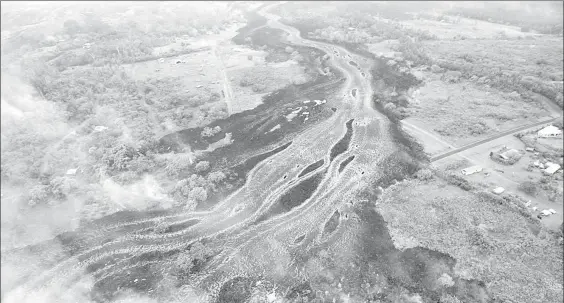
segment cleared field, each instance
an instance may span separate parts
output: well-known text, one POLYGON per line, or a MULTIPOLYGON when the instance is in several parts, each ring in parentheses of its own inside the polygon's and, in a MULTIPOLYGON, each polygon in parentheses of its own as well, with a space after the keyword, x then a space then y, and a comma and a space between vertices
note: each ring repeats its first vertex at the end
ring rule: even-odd
POLYGON ((512 96, 494 89, 490 89, 482 85, 469 81, 462 81, 458 83, 448 83, 441 80, 439 75, 428 73, 424 73, 426 84, 413 93, 413 101, 410 106, 414 109, 406 121, 422 128, 434 135, 455 146, 459 146, 476 141, 497 132, 540 120, 551 114, 546 110, 542 109, 538 104, 524 102, 521 98, 512 96))
POLYGON ((267 94, 275 91, 291 84, 299 84, 307 82, 309 78, 306 74, 303 67, 293 60, 289 60, 281 63, 262 63, 256 64, 252 67, 245 67, 230 71, 231 79, 231 85, 233 89, 232 113, 241 112, 255 107, 262 103, 262 97, 267 94))
POLYGON ((225 67, 227 71, 233 71, 238 69, 260 65, 264 65, 265 61, 265 57, 269 54, 265 53, 267 52, 254 50, 246 47, 231 45, 227 45, 222 48, 222 55, 225 61, 225 67))
POLYGON ((367 43, 366 45, 369 51, 374 54, 378 56, 383 55, 381 56, 392 57, 397 53, 394 49, 398 44, 398 40, 387 40, 377 43, 367 43))
POLYGON ((154 60, 123 65, 127 73, 134 79, 138 81, 145 81, 148 79, 161 79, 171 77, 182 77, 187 89, 194 88, 199 85, 204 85, 209 86, 219 81, 219 68, 214 55, 209 51, 204 51, 168 58, 163 58, 161 63, 159 60, 154 60))

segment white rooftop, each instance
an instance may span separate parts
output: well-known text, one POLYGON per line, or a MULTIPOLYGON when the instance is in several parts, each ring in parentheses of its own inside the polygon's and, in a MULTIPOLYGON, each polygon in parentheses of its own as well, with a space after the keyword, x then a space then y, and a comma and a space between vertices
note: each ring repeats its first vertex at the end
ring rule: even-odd
POLYGON ((551 125, 544 128, 539 131, 538 130, 538 135, 558 134, 562 134, 562 130, 552 125, 551 125))
POLYGON ((551 162, 549 166, 547 162, 547 168, 543 171, 549 174, 553 174, 561 168, 562 167, 558 164, 552 163, 551 162))

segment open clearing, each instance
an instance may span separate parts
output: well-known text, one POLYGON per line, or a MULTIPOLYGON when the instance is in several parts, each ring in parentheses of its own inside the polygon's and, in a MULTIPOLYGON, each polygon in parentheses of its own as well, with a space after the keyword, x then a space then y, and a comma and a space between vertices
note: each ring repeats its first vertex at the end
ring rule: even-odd
POLYGON ((240 68, 231 72, 233 80, 231 84, 234 90, 233 113, 241 112, 255 107, 262 103, 262 96, 275 91, 293 83, 303 83, 307 81, 306 75, 303 67, 293 60, 289 60, 282 63, 262 63, 256 64, 252 67, 248 67, 240 68), (243 87, 240 82, 244 79, 248 79, 253 83, 243 87))
POLYGON ((494 133, 541 120, 551 114, 547 111, 539 108, 537 104, 527 103, 520 99, 473 82, 464 80, 458 83, 447 83, 441 80, 439 75, 428 73, 424 73, 426 83, 413 94, 414 101, 410 104, 413 110, 406 122, 420 127, 432 134, 455 146, 461 146, 486 137, 494 133))

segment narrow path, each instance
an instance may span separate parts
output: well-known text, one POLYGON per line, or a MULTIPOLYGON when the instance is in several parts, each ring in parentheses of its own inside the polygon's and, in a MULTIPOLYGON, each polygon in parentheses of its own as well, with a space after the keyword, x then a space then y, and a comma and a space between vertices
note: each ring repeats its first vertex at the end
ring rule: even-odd
POLYGON ((220 67, 223 87, 223 92, 224 96, 223 97, 227 106, 227 110, 229 115, 233 114, 232 98, 233 94, 231 85, 229 79, 227 75, 226 69, 223 58, 220 52, 218 52, 218 47, 215 43, 212 48, 213 52, 217 59, 220 67))

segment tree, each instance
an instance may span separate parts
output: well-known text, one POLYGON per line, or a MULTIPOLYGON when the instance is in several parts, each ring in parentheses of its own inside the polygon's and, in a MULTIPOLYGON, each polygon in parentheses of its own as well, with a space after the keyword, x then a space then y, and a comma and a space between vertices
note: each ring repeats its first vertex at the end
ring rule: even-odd
POLYGON ((178 153, 180 154, 176 154, 172 155, 167 164, 165 168, 166 172, 171 176, 174 176, 187 169, 191 166, 190 157, 190 155, 186 153, 178 153))
POLYGON ((201 135, 203 138, 207 137, 211 137, 215 135, 221 131, 221 127, 219 126, 217 126, 213 128, 207 127, 205 127, 201 133, 201 135))
POLYGON ((152 171, 153 169, 156 165, 153 157, 145 156, 146 155, 141 155, 130 161, 129 166, 130 169, 138 174, 142 174, 143 173, 152 171))
POLYGON ((135 150, 131 147, 124 144, 120 144, 105 151, 102 160, 110 170, 114 170, 121 171, 127 169, 129 162, 134 158, 135 154, 135 150))
POLYGON ((396 109, 396 105, 393 103, 390 102, 385 104, 384 109, 389 112, 394 112, 396 109))
POLYGON ((210 165, 208 161, 201 161, 196 164, 195 168, 197 172, 201 173, 205 172, 210 169, 210 165))
POLYGON ((32 205, 41 204, 45 202, 48 196, 48 186, 42 185, 37 185, 30 190, 29 195, 29 204, 32 205))
POLYGON ((434 175, 432 171, 428 169, 420 169, 416 174, 417 179, 424 181, 433 179, 434 175))
POLYGON ((206 127, 202 130, 201 135, 201 137, 205 138, 206 137, 212 137, 214 135, 213 132, 212 128, 208 127, 206 127))
POLYGON ((60 199, 64 198, 74 190, 77 186, 76 182, 72 179, 65 177, 55 177, 50 181, 50 185, 51 193, 56 197, 60 199))
POLYGON ((188 198, 198 202, 201 202, 207 200, 207 192, 205 188, 201 187, 196 187, 192 189, 191 189, 189 193, 188 198))
POLYGON ((226 176, 222 171, 214 171, 216 172, 212 172, 208 175, 208 179, 210 182, 217 183, 215 184, 220 183, 225 180, 226 176))

